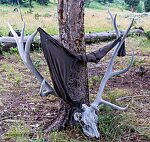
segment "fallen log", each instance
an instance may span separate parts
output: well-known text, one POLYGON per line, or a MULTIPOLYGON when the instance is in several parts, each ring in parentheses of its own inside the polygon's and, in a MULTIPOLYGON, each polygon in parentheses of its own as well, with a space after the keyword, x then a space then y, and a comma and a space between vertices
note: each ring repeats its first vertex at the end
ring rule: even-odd
MULTIPOLYGON (((103 32, 93 33, 89 33, 85 34, 85 42, 88 43, 93 43, 98 42, 102 41, 101 42, 115 39, 116 37, 116 33, 112 31, 108 32, 103 32)), ((0 43, 7 43, 5 42, 10 43, 15 43, 15 41, 14 37, 10 37, 6 36, 8 37, 0 37, 0 43)), ((140 29, 133 29, 130 33, 130 35, 135 34, 139 34, 144 35, 144 31, 140 29)), ((58 40, 59 40, 59 36, 57 35, 53 36, 52 37, 54 38, 58 40)), ((24 36, 24 42, 26 42, 28 37, 30 36, 24 36)), ((124 33, 124 29, 123 31, 120 32, 123 33, 124 33)), ((41 37, 36 38, 39 40, 40 38, 41 37)))
MULTIPOLYGON (((85 41, 87 44, 96 43, 101 41, 101 42, 115 39, 116 38, 116 34, 113 32, 103 32, 99 33, 93 33, 85 34, 85 41)), ((0 37, 0 42, 2 45, 2 46, 1 50, 4 51, 9 51, 11 47, 16 47, 16 45, 14 37, 0 37)), ((24 42, 25 44, 29 36, 25 36, 24 38, 24 42)), ((58 40, 59 40, 59 36, 57 35, 53 36, 52 37, 54 38, 58 40)), ((37 37, 37 41, 40 40, 40 37, 37 37)), ((33 47, 35 43, 34 41, 33 45, 33 47)))
MULTIPOLYGON (((92 43, 98 42, 101 41, 106 41, 114 39, 116 36, 115 32, 101 32, 99 33, 93 33, 85 34, 85 42, 92 43)), ((0 37, 0 43, 15 43, 15 41, 14 37, 0 37)), ((24 38, 24 42, 26 42, 29 36, 25 36, 24 38)), ((54 38, 58 40, 59 38, 59 36, 55 35, 56 36, 51 36, 54 38)), ((38 41, 40 38, 41 37, 38 37, 38 41)))
MULTIPOLYGON (((116 37, 116 36, 115 32, 102 32, 98 33, 91 33, 85 34, 85 40, 86 44, 96 43, 101 42, 109 41, 115 39, 116 37)), ((1 50, 3 51, 7 51, 12 47, 16 47, 15 41, 14 37, 0 37, 0 42, 2 45, 2 46, 1 50), (11 43, 13 44, 10 44, 11 43)), ((25 44, 29 36, 25 36, 24 38, 24 42, 25 44)), ((59 40, 59 36, 57 35, 53 36, 52 37, 54 38, 58 40, 59 40)), ((131 35, 136 32, 135 31, 135 30, 130 33, 131 35)), ((37 47, 37 44, 35 41, 33 44, 33 47, 35 43, 36 45, 35 47, 37 47)), ((40 37, 37 37, 37 41, 40 40, 40 37)), ((122 33, 125 31, 120 32, 122 33)))
POLYGON ((90 33, 85 35, 85 42, 88 43, 94 43, 103 42, 115 39, 116 37, 116 36, 115 32, 101 32, 99 33, 90 33))

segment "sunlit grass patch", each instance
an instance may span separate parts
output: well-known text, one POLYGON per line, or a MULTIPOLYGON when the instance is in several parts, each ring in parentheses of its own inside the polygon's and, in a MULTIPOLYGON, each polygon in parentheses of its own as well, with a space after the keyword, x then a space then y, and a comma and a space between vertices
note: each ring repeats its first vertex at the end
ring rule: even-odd
POLYGON ((22 79, 22 76, 23 74, 16 71, 13 64, 11 65, 4 64, 1 66, 1 70, 5 73, 1 74, 1 79, 2 78, 6 79, 4 80, 9 80, 10 84, 11 83, 15 86, 19 86, 20 83, 22 79), (5 78, 3 77, 2 76, 5 76, 5 78))
MULTIPOLYGON (((58 26, 57 13, 57 6, 52 4, 48 6, 44 6, 36 5, 32 8, 32 13, 28 13, 29 9, 27 8, 21 7, 22 12, 24 17, 24 19, 26 22, 26 34, 30 34, 35 31, 38 27, 41 27, 45 29, 49 34, 53 35, 58 34, 59 30, 58 26)), ((86 8, 85 11, 85 30, 88 34, 88 32, 93 32, 110 31, 114 30, 112 25, 111 20, 106 8, 105 9, 105 5, 99 5, 100 7, 96 9, 86 8)), ((2 21, 0 27, 0 34, 3 35, 7 35, 9 31, 7 23, 8 22, 16 29, 21 29, 22 25, 22 23, 21 18, 19 13, 14 11, 15 6, 9 6, 4 5, 0 6, 0 15, 4 15, 0 17, 0 21, 2 21)), ((113 14, 117 14, 118 16, 117 15, 118 26, 120 30, 126 29, 130 22, 133 16, 135 15, 128 11, 117 8, 113 6, 109 8, 112 10, 113 14)), ((140 17, 136 20, 135 25, 137 27, 142 26, 146 31, 150 28, 149 24, 150 26, 149 20, 148 22, 149 17, 142 17, 138 16, 140 17)))
POLYGON ((103 106, 102 108, 101 106, 99 117, 99 125, 100 133, 106 140, 107 141, 112 142, 110 141, 115 141, 119 140, 119 136, 120 138, 123 133, 126 127, 126 125, 124 124, 120 125, 121 119, 121 115, 118 114, 109 107, 107 106, 103 106))
POLYGON ((7 141, 8 140, 15 140, 17 142, 28 142, 27 136, 29 135, 30 131, 29 129, 23 121, 15 120, 14 121, 13 126, 12 124, 6 134, 2 137, 2 139, 7 141))
POLYGON ((104 99, 106 99, 110 101, 111 102, 117 104, 115 103, 119 103, 117 100, 118 98, 130 95, 131 93, 129 89, 125 89, 115 88, 117 89, 109 90, 107 89, 105 92, 104 99))
MULTIPOLYGON (((91 140, 87 140, 90 138, 84 136, 82 133, 82 132, 81 128, 72 128, 72 130, 71 128, 69 132, 69 129, 65 131, 60 131, 60 132, 58 131, 52 132, 50 135, 51 140, 54 142, 91 142, 91 141, 91 140), (75 132, 73 133, 71 135, 71 132, 75 132), (80 135, 78 134, 81 133, 80 135)), ((94 142, 96 141, 92 140, 93 141, 94 142)))

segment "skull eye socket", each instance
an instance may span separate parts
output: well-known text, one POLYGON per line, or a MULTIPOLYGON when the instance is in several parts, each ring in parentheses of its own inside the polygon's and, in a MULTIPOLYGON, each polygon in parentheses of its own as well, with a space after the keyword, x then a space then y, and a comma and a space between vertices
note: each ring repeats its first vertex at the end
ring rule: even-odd
POLYGON ((83 126, 87 125, 82 121, 81 120, 81 125, 83 126))
POLYGON ((83 122, 85 121, 81 121, 82 126, 83 126, 87 129, 91 128, 91 125, 88 123, 83 122))
POLYGON ((80 122, 82 117, 81 114, 82 113, 75 113, 74 116, 75 121, 79 121, 80 122))

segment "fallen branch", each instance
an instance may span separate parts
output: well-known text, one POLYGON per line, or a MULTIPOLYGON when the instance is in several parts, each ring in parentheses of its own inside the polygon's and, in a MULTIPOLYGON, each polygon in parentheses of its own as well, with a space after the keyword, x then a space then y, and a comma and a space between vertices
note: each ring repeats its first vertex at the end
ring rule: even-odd
POLYGON ((150 97, 150 95, 137 95, 133 96, 127 96, 121 97, 115 100, 118 101, 122 101, 126 99, 129 99, 141 97, 150 97))

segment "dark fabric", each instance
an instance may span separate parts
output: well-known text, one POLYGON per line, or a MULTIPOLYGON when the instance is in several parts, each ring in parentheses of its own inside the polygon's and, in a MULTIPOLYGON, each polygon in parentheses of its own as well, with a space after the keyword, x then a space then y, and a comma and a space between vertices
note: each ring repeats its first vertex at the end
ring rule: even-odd
POLYGON ((79 102, 75 101, 72 99, 67 91, 67 87, 66 86, 72 71, 79 67, 79 63, 80 64, 84 62, 86 63, 88 62, 92 62, 96 63, 100 61, 116 44, 120 41, 121 37, 114 41, 113 43, 106 46, 94 52, 92 52, 86 55, 87 54, 82 55, 80 54, 76 54, 76 53, 65 48, 60 42, 56 40, 46 33, 43 29, 39 28, 38 27, 38 31, 40 34, 41 42, 41 46, 50 71, 51 76, 55 91, 56 91, 57 95, 61 98, 67 103, 73 107, 81 107, 81 105, 82 101, 79 102))
POLYGON ((118 52, 117 56, 122 57, 126 55, 125 45, 125 41, 124 41, 121 47, 118 52))

